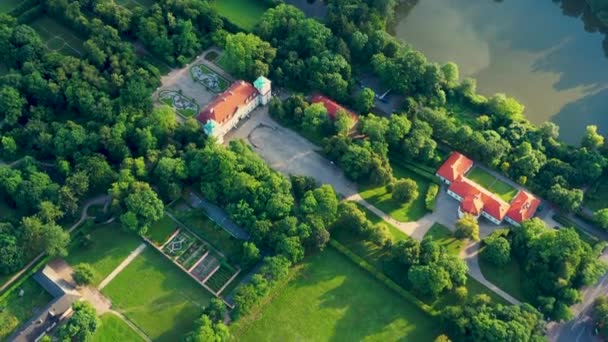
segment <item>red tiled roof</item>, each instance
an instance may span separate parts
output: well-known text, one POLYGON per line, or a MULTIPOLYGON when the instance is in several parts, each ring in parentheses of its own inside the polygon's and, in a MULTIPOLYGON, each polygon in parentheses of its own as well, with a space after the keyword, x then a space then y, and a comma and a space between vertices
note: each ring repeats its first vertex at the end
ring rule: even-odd
POLYGON ((477 217, 480 215, 484 205, 483 201, 480 195, 475 195, 477 196, 469 196, 465 197, 461 203, 461 210, 465 212, 473 215, 477 217))
POLYGON ((537 209, 540 204, 540 200, 531 194, 523 190, 518 192, 518 193, 511 203, 511 206, 507 214, 509 218, 518 223, 522 223, 522 222, 531 218, 535 213, 537 209))
POLYGON ((325 107, 327 111, 329 117, 333 120, 335 120, 338 111, 341 110, 345 111, 346 113, 350 115, 352 119, 356 122, 358 118, 357 114, 347 109, 341 105, 326 97, 322 95, 318 94, 311 97, 311 103, 322 103, 325 107))
POLYGON ((239 107, 253 100, 258 93, 254 86, 247 82, 243 81, 236 81, 225 91, 219 95, 202 110, 196 118, 203 124, 212 119, 218 123, 221 124, 230 119, 235 114, 239 107))
POLYGON ((457 152, 453 152, 449 157, 438 170, 437 174, 451 182, 453 182, 461 176, 465 174, 473 165, 473 161, 461 154, 457 152))
POLYGON ((462 176, 460 176, 450 185, 449 190, 463 198, 481 196, 481 200, 483 201, 483 211, 500 221, 502 221, 510 207, 508 203, 498 197, 471 180, 462 176))

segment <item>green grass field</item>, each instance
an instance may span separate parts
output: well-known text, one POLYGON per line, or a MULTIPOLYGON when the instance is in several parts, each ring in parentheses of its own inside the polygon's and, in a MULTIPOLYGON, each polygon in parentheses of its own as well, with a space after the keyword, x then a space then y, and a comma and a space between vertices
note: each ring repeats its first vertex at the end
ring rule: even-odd
POLYGON ((194 328, 194 320, 199 317, 204 306, 208 304, 212 296, 208 291, 198 284, 169 260, 151 247, 149 247, 140 255, 111 282, 102 292, 111 299, 114 308, 121 312, 142 329, 154 341, 177 341, 194 328))
POLYGON ((216 8, 221 16, 223 16, 246 31, 252 31, 257 24, 267 8, 262 1, 240 0, 221 0, 212 2, 212 6, 216 8))
POLYGON ((590 210, 596 211, 604 208, 608 208, 608 176, 603 176, 595 182, 585 194, 585 199, 584 203, 590 210))
POLYGON ((52 299, 51 295, 44 290, 33 278, 29 278, 19 287, 13 291, 4 299, 0 303, 0 341, 3 341, 22 324, 31 318, 37 312, 48 304, 52 299), (19 293, 22 288, 24 295, 20 298, 19 293))
POLYGON ((425 234, 424 239, 431 238, 435 241, 440 245, 446 249, 449 254, 458 256, 464 245, 464 241, 458 239, 454 237, 452 232, 446 227, 438 223, 434 223, 430 230, 425 234))
POLYGON ((162 219, 154 223, 147 231, 146 236, 148 238, 160 247, 178 228, 178 224, 171 219, 168 215, 164 215, 162 219))
POLYGON ((83 40, 75 35, 72 31, 54 19, 46 15, 44 15, 29 24, 32 27, 39 33, 46 46, 49 50, 56 51, 67 55, 71 55, 75 57, 80 57, 83 53, 83 40))
POLYGON ((479 260, 480 267, 483 274, 486 279, 494 284, 501 289, 520 301, 526 301, 523 290, 523 274, 520 267, 516 261, 512 259, 506 266, 498 267, 486 261, 484 258, 480 257, 479 260))
POLYGON ((7 13, 9 12, 19 5, 24 0, 3 0, 1 1, 0 2, 0 13, 7 13))
POLYGON ((359 341, 363 340, 378 341, 432 341, 438 333, 438 322, 431 318, 414 306, 400 297, 332 248, 328 248, 323 252, 310 258, 292 272, 299 272, 284 288, 278 290, 276 295, 261 311, 239 321, 230 327, 236 341, 359 341))
POLYGON ((473 169, 465 176, 481 185, 488 190, 493 193, 501 197, 504 201, 510 202, 514 198, 518 191, 517 189, 493 176, 493 175, 482 169, 477 167, 473 167, 473 169))
POLYGON ((80 263, 89 263, 95 271, 95 277, 93 283, 98 284, 118 266, 137 246, 143 242, 137 235, 124 230, 117 223, 95 226, 89 234, 91 238, 91 244, 85 247, 78 245, 71 249, 66 260, 70 265, 74 266, 80 263))
POLYGON ((405 178, 412 178, 418 185, 419 196, 411 202, 406 204, 400 203, 392 199, 391 194, 387 192, 385 186, 370 186, 368 185, 360 186, 360 195, 367 201, 379 209, 388 214, 395 219, 402 222, 408 222, 415 221, 421 218, 427 213, 424 201, 429 184, 427 180, 412 172, 398 165, 393 164, 393 173, 396 179, 405 178))
POLYGON ((100 318, 101 322, 100 326, 93 336, 90 342, 141 342, 145 341, 141 336, 130 327, 119 317, 111 313, 105 313, 100 318))
POLYGON ((388 227, 390 232, 393 237, 394 241, 402 240, 409 238, 408 235, 403 232, 393 225, 386 222, 381 218, 365 207, 357 203, 356 203, 358 208, 364 212, 368 220, 370 220, 373 224, 384 223, 388 227))

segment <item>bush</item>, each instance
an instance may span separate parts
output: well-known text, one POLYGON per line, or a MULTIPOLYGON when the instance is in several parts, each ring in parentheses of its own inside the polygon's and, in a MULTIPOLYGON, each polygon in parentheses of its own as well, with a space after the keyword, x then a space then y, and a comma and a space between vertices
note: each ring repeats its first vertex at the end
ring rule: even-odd
POLYGON ((405 179, 399 180, 395 183, 394 188, 392 194, 392 198, 396 201, 404 203, 408 203, 417 198, 419 194, 418 191, 418 187, 417 183, 413 180, 408 178, 409 179, 405 179))
POLYGON ((479 226, 476 218, 469 214, 465 214, 462 218, 457 221, 456 226, 457 229, 455 233, 455 236, 461 239, 468 238, 478 241, 479 239, 479 226))
POLYGON ((75 265, 74 270, 72 275, 75 282, 79 285, 83 286, 90 285, 93 281, 95 274, 95 272, 91 265, 84 263, 75 265))
POLYGON ((439 186, 436 184, 431 184, 428 188, 425 198, 425 206, 428 211, 433 212, 435 208, 436 199, 439 191, 439 186))

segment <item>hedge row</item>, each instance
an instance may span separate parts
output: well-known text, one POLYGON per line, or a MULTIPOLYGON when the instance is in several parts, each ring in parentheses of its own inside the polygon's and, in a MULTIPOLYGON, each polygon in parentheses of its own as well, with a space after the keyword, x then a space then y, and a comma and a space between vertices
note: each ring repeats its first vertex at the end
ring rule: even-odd
POLYGON ((51 258, 47 255, 43 257, 26 272, 19 278, 19 280, 14 283, 0 295, 0 302, 6 299, 11 293, 17 289, 35 273, 43 267, 44 267, 51 258))
POLYGON ((437 316, 439 313, 434 309, 417 298, 412 294, 404 289, 362 258, 355 254, 346 247, 334 239, 330 239, 330 245, 348 258, 360 267, 369 273, 386 286, 394 291, 400 296, 411 303, 430 316, 437 316))
POLYGON ((440 180, 435 174, 433 169, 421 164, 408 161, 404 160, 391 154, 390 160, 394 163, 405 168, 432 183, 440 185, 440 180))
POLYGON ((428 211, 433 212, 435 209, 435 207, 437 196, 439 192, 439 185, 435 184, 431 184, 428 188, 425 198, 425 206, 428 211))

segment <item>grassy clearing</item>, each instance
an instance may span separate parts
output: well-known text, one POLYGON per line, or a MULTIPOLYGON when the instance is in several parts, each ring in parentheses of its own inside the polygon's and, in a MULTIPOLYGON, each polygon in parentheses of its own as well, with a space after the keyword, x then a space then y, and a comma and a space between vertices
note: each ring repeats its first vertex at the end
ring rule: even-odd
POLYGON ((425 239, 430 238, 446 249, 449 254, 453 255, 458 256, 464 245, 464 241, 458 239, 454 237, 452 232, 446 227, 438 223, 434 223, 430 230, 426 233, 424 237, 425 239))
POLYGON ((506 183, 498 179, 494 176, 488 172, 478 167, 474 167, 466 176, 470 179, 474 181, 493 193, 501 197, 504 201, 510 202, 514 198, 518 191, 518 190, 506 183))
POLYGON ((353 341, 368 340, 391 341, 401 340, 414 341, 431 341, 439 334, 437 322, 414 306, 394 293, 331 247, 323 252, 310 258, 302 265, 297 267, 292 271, 297 273, 292 281, 278 292, 276 296, 259 313, 252 315, 255 321, 244 319, 230 327, 237 341, 353 341))
POLYGON ((221 16, 225 17, 234 24, 247 31, 252 31, 268 7, 264 5, 264 1, 238 0, 223 0, 212 2, 212 6, 216 8, 221 16))
POLYGON ((603 176, 594 183, 591 187, 585 194, 585 200, 584 202, 587 207, 592 210, 595 211, 608 207, 608 176, 603 176))
POLYGON ((0 13, 7 13, 14 9, 16 7, 21 3, 24 1, 22 0, 3 0, 1 1, 0 2, 0 13))
POLYGON ((143 242, 138 236, 123 229, 116 223, 95 226, 90 232, 91 244, 87 246, 82 246, 78 245, 71 249, 66 260, 72 266, 82 263, 89 263, 95 271, 94 284, 98 284, 118 266, 139 244, 143 242))
POLYGON ((512 259, 506 266, 498 267, 486 261, 484 258, 480 257, 479 262, 481 270, 485 278, 515 298, 521 301, 527 301, 524 295, 523 282, 523 274, 520 267, 516 261, 512 259))
POLYGON ((171 219, 168 215, 164 215, 162 219, 154 223, 148 230, 146 236, 157 245, 160 246, 178 229, 178 224, 171 219))
POLYGON ((59 22, 45 14, 28 25, 32 26, 39 34, 49 50, 76 57, 82 56, 83 52, 83 39, 77 36, 68 28, 64 26, 59 22))
POLYGON ((161 341, 179 341, 183 335, 194 328, 194 320, 198 318, 203 307, 207 305, 212 296, 210 293, 174 265, 164 256, 152 248, 147 248, 104 289, 103 293, 112 300, 113 306, 141 328, 151 339, 161 341))
POLYGON ((364 212, 368 220, 370 220, 373 224, 384 223, 388 227, 390 232, 393 237, 394 241, 404 240, 410 237, 393 225, 388 223, 365 207, 357 203, 358 208, 364 212))
POLYGON ((386 187, 382 186, 374 186, 366 185, 360 187, 360 195, 367 201, 379 209, 388 214, 395 219, 402 222, 407 222, 416 221, 424 216, 427 212, 424 200, 429 184, 427 180, 416 174, 398 165, 393 164, 393 173, 396 179, 407 178, 412 178, 418 185, 419 196, 409 203, 405 204, 399 202, 392 199, 391 193, 387 192, 386 187))
POLYGON ((92 337, 91 342, 115 342, 119 341, 132 342, 141 342, 145 341, 141 336, 132 329, 119 317, 111 313, 106 313, 100 317, 101 325, 92 337))
POLYGON ((3 341, 21 325, 28 320, 37 312, 48 304, 52 300, 52 296, 43 289, 33 278, 29 278, 18 288, 13 291, 4 299, 0 303, 0 341, 3 341), (24 290, 24 295, 20 297, 19 294, 20 290, 24 290))

